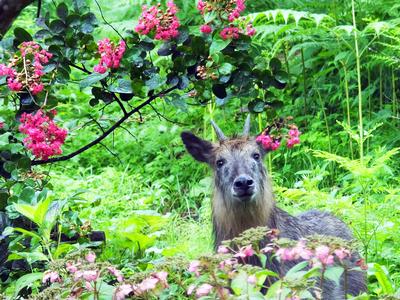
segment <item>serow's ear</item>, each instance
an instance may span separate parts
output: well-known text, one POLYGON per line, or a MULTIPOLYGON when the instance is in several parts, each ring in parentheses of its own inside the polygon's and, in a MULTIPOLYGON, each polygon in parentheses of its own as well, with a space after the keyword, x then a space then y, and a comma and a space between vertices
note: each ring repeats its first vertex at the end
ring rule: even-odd
POLYGON ((213 147, 212 143, 204 140, 198 137, 192 133, 190 132, 182 132, 181 135, 182 140, 188 152, 197 160, 201 162, 211 163, 213 155, 213 147))

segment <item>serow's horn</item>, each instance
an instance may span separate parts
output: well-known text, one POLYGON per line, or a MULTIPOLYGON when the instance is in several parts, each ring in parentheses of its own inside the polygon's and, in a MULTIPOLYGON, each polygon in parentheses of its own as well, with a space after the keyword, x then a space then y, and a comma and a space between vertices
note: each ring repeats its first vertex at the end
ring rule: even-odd
POLYGON ((223 141, 226 140, 226 137, 222 131, 218 126, 213 120, 211 120, 211 124, 213 127, 216 133, 217 137, 219 141, 223 141))
POLYGON ((243 130, 242 136, 245 137, 249 136, 250 132, 250 114, 249 114, 246 119, 245 124, 243 130))

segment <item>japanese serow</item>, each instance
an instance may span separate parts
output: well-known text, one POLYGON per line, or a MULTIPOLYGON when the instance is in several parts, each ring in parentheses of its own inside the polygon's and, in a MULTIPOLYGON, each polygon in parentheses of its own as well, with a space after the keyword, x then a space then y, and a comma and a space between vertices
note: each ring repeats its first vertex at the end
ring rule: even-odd
MULTIPOLYGON (((206 141, 189 132, 183 132, 181 136, 188 152, 197 160, 208 164, 213 169, 214 177, 214 187, 212 203, 212 218, 215 241, 214 245, 216 249, 223 240, 227 240, 236 237, 244 231, 252 227, 265 226, 278 229, 279 236, 294 240, 298 240, 314 234, 338 237, 348 241, 353 239, 352 233, 345 223, 329 213, 316 210, 308 211, 297 216, 293 216, 276 206, 271 183, 262 159, 267 152, 257 143, 255 138, 249 136, 250 126, 250 115, 246 121, 243 132, 239 137, 227 138, 219 127, 212 121, 218 140, 217 144, 206 141)), ((366 290, 365 273, 357 270, 347 272, 346 284, 342 275, 339 285, 329 280, 324 281, 322 295, 323 299, 345 299, 345 294, 358 295, 366 290)), ((281 262, 276 259, 272 259, 272 263, 268 266, 271 270, 283 275, 298 262, 281 262)), ((350 259, 350 263, 352 268, 359 257, 358 253, 353 253, 350 259)))

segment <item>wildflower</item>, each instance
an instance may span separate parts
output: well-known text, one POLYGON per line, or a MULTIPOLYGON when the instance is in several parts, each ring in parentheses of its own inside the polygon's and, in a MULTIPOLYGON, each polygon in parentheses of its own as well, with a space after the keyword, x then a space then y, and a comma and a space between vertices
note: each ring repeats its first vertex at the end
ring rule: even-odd
POLYGON ((49 270, 45 272, 42 281, 44 283, 48 283, 46 282, 50 281, 50 283, 59 282, 61 282, 61 279, 58 273, 59 272, 49 270))
POLYGON ((206 3, 201 0, 199 0, 197 6, 197 8, 203 15, 204 11, 204 10, 206 7, 207 6, 206 3))
POLYGON ((138 286, 139 291, 144 292, 155 289, 157 284, 159 281, 159 279, 157 278, 151 277, 143 280, 138 286))
POLYGON ((329 247, 324 245, 320 245, 322 246, 318 246, 315 250, 315 257, 320 261, 322 265, 333 265, 334 261, 334 259, 332 255, 331 256, 329 247))
POLYGON ((198 287, 196 291, 196 297, 200 298, 201 297, 206 296, 210 293, 213 288, 213 286, 209 284, 205 283, 198 287))
POLYGON ((255 275, 250 275, 249 277, 248 275, 247 281, 249 284, 254 285, 257 283, 257 279, 255 275))
POLYGON ((76 265, 75 265, 71 262, 67 262, 66 264, 66 268, 68 272, 72 273, 72 274, 78 271, 78 269, 76 265))
POLYGON ((239 249, 239 252, 234 255, 234 257, 238 257, 243 258, 249 257, 254 255, 254 250, 253 250, 251 245, 249 245, 244 247, 243 247, 239 249))
POLYGON ((115 291, 114 295, 113 300, 122 300, 126 298, 129 294, 133 292, 133 290, 132 285, 128 284, 124 284, 120 286, 115 290, 115 291))
POLYGON ((96 254, 95 253, 90 251, 90 252, 87 253, 85 257, 86 260, 90 263, 94 263, 96 258, 96 254))
POLYGON ((256 32, 255 28, 250 24, 248 26, 247 24, 246 30, 246 34, 249 36, 254 36, 256 32))
POLYGON ((205 34, 210 34, 212 31, 212 27, 209 25, 205 24, 200 27, 200 31, 205 34))
POLYGON ((259 135, 256 139, 256 142, 261 143, 261 144, 265 150, 268 150, 273 151, 279 148, 280 144, 280 141, 277 139, 275 139, 269 135, 267 135, 261 134, 263 135, 259 135))
POLYGON ((293 250, 289 248, 280 248, 276 253, 277 256, 280 257, 281 260, 286 261, 291 261, 295 259, 295 254, 293 250))
POLYGON ((194 284, 192 284, 188 287, 187 291, 187 295, 191 295, 196 287, 194 284))
POLYGON ((217 252, 221 254, 225 254, 230 252, 228 248, 225 246, 220 245, 218 248, 217 252))
POLYGON ((114 267, 109 267, 107 268, 110 273, 111 274, 116 277, 118 282, 122 282, 124 278, 123 277, 123 276, 119 270, 114 267))
POLYGON ((0 120, 0 129, 3 129, 4 127, 4 122, 1 122, 0 120))
POLYGON ((165 288, 169 286, 168 285, 167 279, 168 273, 164 271, 159 271, 161 272, 158 272, 153 275, 154 277, 159 279, 159 281, 165 288))
POLYGON ((344 248, 342 248, 334 250, 334 253, 338 259, 342 262, 345 259, 349 257, 350 257, 350 251, 344 248))
POLYGON ((200 276, 200 271, 199 273, 200 267, 200 261, 196 260, 195 260, 191 262, 188 269, 189 272, 195 273, 195 274, 197 277, 200 276))
POLYGON ((96 281, 97 280, 99 275, 97 271, 91 270, 86 270, 88 271, 83 271, 82 276, 84 280, 89 282, 94 281, 96 281))
POLYGON ((57 126, 54 121, 41 110, 39 110, 34 114, 23 113, 20 120, 21 124, 18 130, 28 136, 23 140, 24 145, 31 151, 36 158, 40 158, 46 161, 51 156, 58 155, 62 153, 61 147, 64 142, 68 132, 64 129, 57 126))

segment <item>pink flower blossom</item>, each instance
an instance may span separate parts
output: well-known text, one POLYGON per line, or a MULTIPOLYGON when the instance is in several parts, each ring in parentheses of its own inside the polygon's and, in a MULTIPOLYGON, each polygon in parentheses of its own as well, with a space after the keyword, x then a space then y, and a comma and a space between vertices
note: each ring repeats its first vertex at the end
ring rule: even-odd
POLYGON ((286 144, 288 148, 293 148, 293 146, 300 143, 300 139, 297 137, 293 137, 289 139, 288 139, 286 144))
POLYGON ((169 1, 167 4, 167 11, 160 10, 159 6, 152 6, 148 9, 146 5, 142 7, 142 13, 139 19, 138 24, 135 28, 135 31, 142 35, 147 35, 154 31, 154 38, 158 40, 163 40, 167 41, 178 36, 179 34, 178 28, 180 27, 180 23, 176 15, 177 11, 177 8, 173 1, 169 1))
POLYGON ((250 24, 248 26, 247 24, 246 31, 247 35, 250 36, 254 36, 256 32, 255 28, 250 24))
POLYGON ((205 6, 206 8, 206 3, 201 0, 199 0, 197 5, 197 9, 203 14, 204 12, 205 6))
POLYGON ((195 274, 197 277, 200 276, 200 263, 201 265, 200 261, 196 260, 195 260, 191 262, 188 269, 189 272, 195 273, 195 274))
POLYGON ((158 278, 150 277, 145 279, 138 285, 138 289, 142 292, 144 292, 155 289, 157 284, 159 281, 159 279, 158 278))
POLYGON ((10 90, 15 91, 21 91, 23 87, 23 84, 16 79, 15 79, 11 77, 10 76, 7 80, 7 83, 10 90))
POLYGON ((249 277, 248 275, 247 282, 252 285, 256 285, 257 281, 257 279, 255 275, 250 275, 249 277))
POLYGON ((97 271, 91 270, 86 270, 88 271, 83 271, 83 272, 82 276, 84 280, 89 281, 87 282, 95 281, 97 280, 99 275, 97 271))
POLYGON ((188 287, 187 291, 187 295, 191 295, 196 287, 196 285, 192 284, 188 287))
POLYGON ((293 250, 294 249, 288 248, 281 248, 277 250, 276 254, 281 260, 286 261, 291 261, 295 259, 295 254, 293 250))
POLYGON ((212 291, 213 287, 212 285, 206 283, 201 285, 196 289, 196 297, 201 298, 199 297, 207 296, 212 291))
POLYGON ((332 255, 330 255, 330 248, 324 245, 320 245, 322 246, 318 246, 315 250, 315 257, 324 265, 331 265, 334 263, 334 259, 332 255))
POLYGON ((256 142, 260 143, 263 147, 266 150, 273 151, 279 148, 280 144, 280 141, 271 137, 270 135, 266 135, 262 134, 263 135, 259 135, 256 139, 256 142))
POLYGON ((254 250, 253 250, 251 245, 249 245, 244 247, 243 247, 239 249, 238 253, 235 254, 234 257, 238 257, 243 258, 249 257, 254 255, 254 250))
POLYGON ((68 272, 73 273, 77 272, 78 270, 77 265, 75 265, 71 262, 67 262, 66 264, 66 268, 68 272))
POLYGON ((225 254, 230 252, 228 248, 225 246, 220 245, 218 248, 217 253, 221 254, 225 254))
POLYGON ((0 120, 0 129, 3 129, 4 127, 4 122, 1 122, 0 120))
POLYGON ((230 39, 238 39, 239 37, 239 28, 235 27, 231 26, 233 27, 228 27, 223 29, 220 33, 221 38, 225 40, 230 39))
POLYGON ((44 90, 44 85, 40 83, 41 84, 34 82, 36 83, 33 83, 30 87, 30 91, 31 91, 33 95, 35 95, 39 93, 44 90))
POLYGON ((94 71, 101 74, 105 73, 109 69, 114 69, 119 68, 123 55, 126 49, 126 43, 122 40, 120 41, 118 46, 116 45, 107 38, 98 41, 98 52, 101 58, 99 64, 94 67, 94 71))
POLYGON ((123 276, 119 270, 114 267, 109 267, 107 268, 110 273, 111 274, 116 277, 118 282, 122 282, 124 280, 123 276))
POLYGON ((124 300, 129 294, 133 292, 133 288, 132 285, 128 284, 124 284, 120 286, 119 285, 115 291, 114 295, 113 300, 124 300))
POLYGON ((49 270, 44 273, 42 281, 44 283, 48 283, 46 282, 50 281, 50 283, 59 282, 61 282, 61 279, 58 273, 59 272, 49 270))
POLYGON ((96 259, 96 254, 93 252, 91 251, 87 253, 85 257, 86 260, 90 263, 94 263, 96 259))
POLYGON ((201 25, 200 30, 202 33, 206 34, 210 34, 212 31, 212 27, 210 25, 204 24, 205 25, 201 25))
POLYGON ((339 260, 342 261, 347 258, 350 257, 351 254, 349 250, 344 248, 342 248, 334 250, 334 253, 339 260))
POLYGON ((38 110, 35 114, 31 114, 23 113, 20 120, 21 124, 18 130, 28 136, 23 140, 25 147, 31 151, 36 158, 40 158, 46 161, 51 156, 58 155, 62 153, 61 147, 65 140, 68 132, 65 129, 59 128, 51 118, 45 114, 44 114, 42 110, 38 110))

